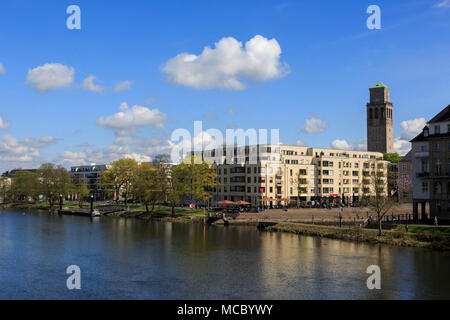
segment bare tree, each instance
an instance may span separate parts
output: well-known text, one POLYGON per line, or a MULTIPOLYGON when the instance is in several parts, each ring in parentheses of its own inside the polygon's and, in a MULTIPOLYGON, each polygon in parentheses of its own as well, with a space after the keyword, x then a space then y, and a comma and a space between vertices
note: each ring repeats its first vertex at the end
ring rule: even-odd
POLYGON ((362 187, 363 202, 373 207, 377 215, 378 231, 379 229, 378 236, 382 236, 382 219, 388 212, 391 209, 396 205, 396 200, 388 191, 388 163, 380 159, 374 159, 364 163, 362 187))

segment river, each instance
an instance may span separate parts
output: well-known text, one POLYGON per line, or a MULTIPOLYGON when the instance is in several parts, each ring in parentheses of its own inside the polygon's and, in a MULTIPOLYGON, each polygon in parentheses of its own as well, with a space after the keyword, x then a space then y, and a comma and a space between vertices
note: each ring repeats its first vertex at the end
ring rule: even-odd
POLYGON ((107 217, 93 218, 57 215, 42 211, 16 210, 0 210, 0 299, 450 299, 450 253, 420 249, 358 243, 289 234, 258 231, 255 227, 239 226, 205 226, 201 224, 182 224, 107 217), (365 282, 369 276, 366 272, 368 265, 378 265, 381 270, 381 290, 369 290, 365 282), (71 265, 78 265, 81 271, 81 290, 68 290, 66 268, 71 265))

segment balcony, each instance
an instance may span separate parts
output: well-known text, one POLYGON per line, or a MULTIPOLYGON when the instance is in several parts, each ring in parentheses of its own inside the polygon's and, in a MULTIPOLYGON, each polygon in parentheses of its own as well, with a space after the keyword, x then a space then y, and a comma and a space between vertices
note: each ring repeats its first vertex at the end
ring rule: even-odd
POLYGON ((419 177, 420 174, 425 174, 427 175, 422 177, 427 177, 431 179, 448 179, 450 178, 450 174, 447 172, 436 172, 432 173, 426 172, 428 173, 418 173, 417 176, 419 177))

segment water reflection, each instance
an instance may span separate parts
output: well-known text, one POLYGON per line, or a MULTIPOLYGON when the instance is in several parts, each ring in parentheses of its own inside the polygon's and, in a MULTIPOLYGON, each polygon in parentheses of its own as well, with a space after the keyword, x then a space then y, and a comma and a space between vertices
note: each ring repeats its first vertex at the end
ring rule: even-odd
POLYGON ((4 211, 0 216, 0 298, 53 299, 310 299, 391 299, 450 298, 450 255, 446 253, 417 249, 364 244, 279 233, 260 232, 253 227, 209 226, 202 224, 185 224, 163 223, 131 219, 98 217, 92 218, 53 215, 43 212, 4 211), (65 289, 65 268, 71 264, 80 265, 82 272, 82 290, 76 292, 65 289), (382 272, 382 290, 371 291, 366 288, 366 268, 371 264, 379 265, 382 272))

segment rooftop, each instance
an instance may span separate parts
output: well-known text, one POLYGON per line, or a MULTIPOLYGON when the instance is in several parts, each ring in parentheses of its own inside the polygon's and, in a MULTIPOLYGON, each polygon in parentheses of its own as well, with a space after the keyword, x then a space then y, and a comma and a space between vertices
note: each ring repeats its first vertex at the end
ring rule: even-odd
POLYGON ((434 117, 427 123, 433 123, 446 121, 450 121, 450 105, 449 105, 446 107, 434 117))
POLYGON ((378 82, 374 85, 370 88, 381 88, 379 87, 389 88, 382 82, 380 81, 378 82))

